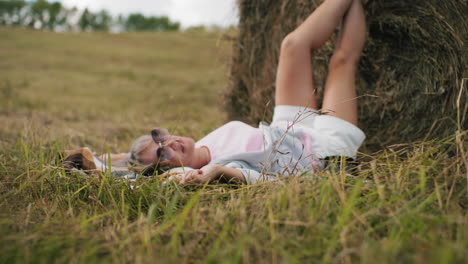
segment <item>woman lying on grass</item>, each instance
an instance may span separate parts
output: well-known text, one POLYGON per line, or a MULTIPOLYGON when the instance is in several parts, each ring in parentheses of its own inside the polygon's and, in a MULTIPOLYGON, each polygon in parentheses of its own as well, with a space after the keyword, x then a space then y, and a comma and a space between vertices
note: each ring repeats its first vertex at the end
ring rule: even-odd
POLYGON ((285 176, 298 175, 323 169, 325 157, 336 156, 354 157, 366 136, 357 126, 357 109, 355 79, 357 65, 365 42, 366 28, 364 14, 360 0, 326 0, 295 30, 285 37, 282 43, 277 72, 274 116, 270 125, 260 124, 259 128, 255 128, 241 122, 229 122, 195 143, 192 138, 173 136, 161 129, 153 129, 150 135, 142 136, 133 143, 128 159, 132 164, 140 166, 153 165, 157 170, 175 167, 193 167, 175 179, 181 183, 205 183, 217 180, 242 183, 254 183, 258 181, 275 179, 277 175, 285 176), (328 114, 323 116, 318 112, 312 77, 311 53, 320 47, 328 40, 341 22, 341 30, 329 67, 322 107, 328 114))

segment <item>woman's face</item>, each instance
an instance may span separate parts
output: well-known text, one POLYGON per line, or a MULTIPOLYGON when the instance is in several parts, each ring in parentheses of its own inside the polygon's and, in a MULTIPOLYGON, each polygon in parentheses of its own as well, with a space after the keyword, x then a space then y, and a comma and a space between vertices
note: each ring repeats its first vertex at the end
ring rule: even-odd
POLYGON ((145 164, 150 164, 160 162, 167 162, 172 165, 177 166, 187 166, 191 167, 193 160, 195 149, 195 143, 192 138, 168 135, 160 136, 159 135, 158 131, 152 130, 153 141, 145 149, 140 156, 141 161, 145 164))

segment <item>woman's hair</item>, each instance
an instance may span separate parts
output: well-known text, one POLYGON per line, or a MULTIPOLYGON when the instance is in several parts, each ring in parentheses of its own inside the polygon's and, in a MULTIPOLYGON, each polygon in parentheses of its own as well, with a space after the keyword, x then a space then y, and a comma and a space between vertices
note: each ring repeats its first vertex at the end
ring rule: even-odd
POLYGON ((130 164, 138 166, 141 165, 148 165, 143 163, 142 159, 141 161, 141 156, 143 152, 150 144, 153 140, 151 136, 149 135, 143 135, 136 139, 132 144, 130 150, 130 158, 129 160, 130 164))
POLYGON ((155 171, 160 174, 172 168, 177 166, 172 165, 167 162, 158 162, 154 164, 144 164, 141 158, 142 154, 148 147, 153 141, 152 135, 143 135, 136 139, 132 144, 130 150, 130 157, 128 161, 129 165, 139 167, 146 167, 143 171, 145 175, 152 175, 155 171))

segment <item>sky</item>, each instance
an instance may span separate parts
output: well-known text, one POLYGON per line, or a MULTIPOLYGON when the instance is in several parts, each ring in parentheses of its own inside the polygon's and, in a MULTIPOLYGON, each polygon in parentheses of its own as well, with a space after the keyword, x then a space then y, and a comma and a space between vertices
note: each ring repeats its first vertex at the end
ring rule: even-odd
POLYGON ((130 13, 141 13, 147 16, 168 16, 172 21, 181 23, 182 28, 201 25, 209 26, 210 25, 216 25, 226 27, 237 23, 238 18, 238 14, 236 6, 236 0, 59 0, 66 6, 70 7, 75 6, 81 9, 88 8, 93 11, 98 11, 104 9, 115 15, 121 14, 126 15, 130 13))

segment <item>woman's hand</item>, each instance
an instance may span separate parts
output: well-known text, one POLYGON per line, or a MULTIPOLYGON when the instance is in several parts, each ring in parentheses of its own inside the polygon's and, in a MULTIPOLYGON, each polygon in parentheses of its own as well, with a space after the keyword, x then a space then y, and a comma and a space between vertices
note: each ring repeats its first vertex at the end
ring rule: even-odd
POLYGON ((229 183, 247 183, 241 171, 237 169, 233 168, 226 167, 218 164, 210 164, 198 169, 192 170, 185 173, 179 183, 182 184, 190 183, 197 184, 203 184, 211 182, 217 180, 222 180, 229 183))
POLYGON ((222 175, 222 166, 217 164, 212 164, 204 166, 200 169, 196 169, 186 172, 180 182, 182 184, 191 183, 198 184, 202 184, 207 183, 220 178, 222 175))

